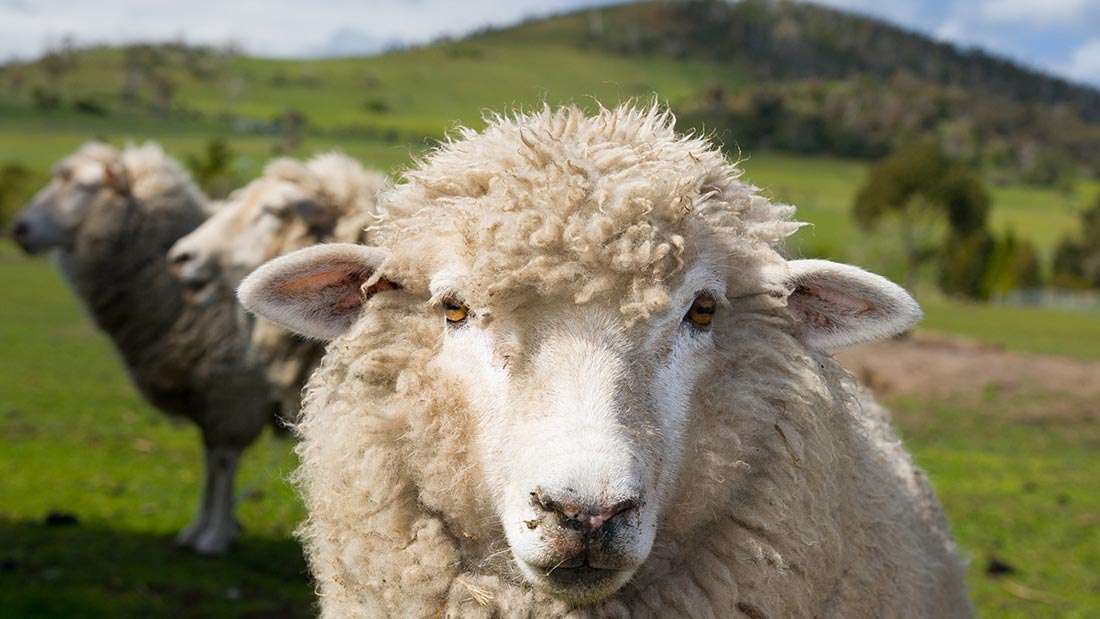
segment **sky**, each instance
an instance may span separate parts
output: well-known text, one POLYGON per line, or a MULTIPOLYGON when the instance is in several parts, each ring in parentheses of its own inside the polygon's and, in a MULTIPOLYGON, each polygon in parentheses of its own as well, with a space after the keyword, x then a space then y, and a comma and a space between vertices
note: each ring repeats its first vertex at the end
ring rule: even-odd
MULTIPOLYGON (((424 43, 445 36, 456 37, 484 27, 509 25, 526 18, 564 12, 594 5, 611 4, 615 0, 306 0, 17 0, 0 0, 0 60, 35 57, 69 36, 78 44, 185 40, 192 43, 233 44, 251 54, 279 57, 311 57, 373 53, 400 45, 424 43)), ((1100 0, 813 0, 818 3, 885 19, 895 24, 964 47, 978 47, 1059 76, 1100 87, 1100 0)))

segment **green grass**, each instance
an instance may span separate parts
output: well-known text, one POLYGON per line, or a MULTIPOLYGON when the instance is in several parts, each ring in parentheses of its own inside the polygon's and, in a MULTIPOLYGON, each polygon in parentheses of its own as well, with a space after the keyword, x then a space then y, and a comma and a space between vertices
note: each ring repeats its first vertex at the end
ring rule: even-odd
POLYGON ((288 536, 304 512, 285 479, 295 462, 288 439, 267 435, 246 453, 238 481, 243 501, 238 512, 246 530, 229 559, 200 559, 175 550, 172 539, 196 508, 202 471, 199 438, 194 426, 171 421, 143 403, 129 385, 109 342, 92 328, 47 260, 20 257, 6 242, 0 245, 0 350, 0 523, 0 617, 285 617, 310 615, 313 596, 299 545, 288 536), (50 512, 75 515, 79 523, 72 526, 46 526, 43 521, 50 512))
POLYGON ((978 404, 893 402, 896 422, 919 464, 927 470, 951 521, 959 546, 972 558, 967 580, 981 617, 1001 619, 1052 617, 1085 619, 1100 616, 1100 494, 1096 490, 1096 473, 1100 468, 1100 420, 1094 415, 1067 419, 1017 418, 1011 414, 1015 401, 1027 397, 1054 398, 1050 393, 1044 396, 993 396, 978 404), (986 572, 990 561, 994 558, 1011 566, 1015 572, 998 576, 986 572))
MULTIPOLYGON (((0 242, 0 348, 0 504, 0 617, 303 617, 312 615, 313 592, 299 546, 288 535, 304 512, 284 478, 295 464, 288 440, 267 435, 246 454, 240 478, 242 538, 228 558, 204 560, 175 550, 171 541, 196 506, 201 470, 197 431, 167 419, 143 404, 128 384, 108 341, 91 327, 47 260, 20 257, 10 245, 0 242), (43 521, 50 512, 73 514, 78 524, 48 527, 43 521)), ((994 392, 978 403, 895 401, 897 423, 917 459, 929 471, 964 550, 973 558, 968 581, 984 617, 1093 617, 1100 613, 1100 497, 1095 488, 1095 471, 1100 470, 1100 424, 1093 414, 1043 420, 1013 414, 1019 400, 994 392), (1000 579, 985 575, 984 568, 993 555, 1018 570, 1000 579)), ((963 306, 937 301, 927 304, 930 327, 983 335, 1010 348, 1097 356, 1087 348, 1100 340, 1095 317, 963 306)))
POLYGON ((926 316, 919 328, 957 334, 1002 346, 1007 349, 1024 352, 1070 356, 1085 359, 1100 360, 1100 313, 1078 313, 1039 308, 996 306, 948 300, 932 295, 920 299, 926 316))

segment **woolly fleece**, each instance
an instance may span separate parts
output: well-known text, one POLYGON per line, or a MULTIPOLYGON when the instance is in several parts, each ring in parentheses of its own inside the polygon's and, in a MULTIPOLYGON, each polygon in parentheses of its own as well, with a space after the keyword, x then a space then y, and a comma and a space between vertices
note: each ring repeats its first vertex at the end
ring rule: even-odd
POLYGON ((308 387, 298 431, 301 466, 296 476, 310 515, 300 530, 317 584, 323 617, 713 618, 970 617, 961 566, 946 521, 923 472, 916 468, 889 424, 888 417, 828 355, 805 345, 787 304, 791 275, 777 247, 796 228, 791 207, 771 203, 739 178, 742 172, 705 139, 675 133, 672 116, 653 107, 604 110, 593 116, 569 107, 492 120, 482 133, 464 129, 421 162, 383 201, 381 221, 371 229, 371 242, 393 252, 376 276, 400 283, 403 288, 370 297, 358 321, 332 344, 308 387), (728 304, 713 329, 718 357, 698 383, 675 497, 663 516, 652 553, 627 586, 597 605, 574 607, 530 587, 513 565, 472 440, 477 430, 461 385, 432 364, 445 330, 437 304, 429 302, 429 278, 457 260, 471 273, 458 282, 469 304, 502 313, 545 298, 617 305, 625 324, 637 327, 670 305, 670 293, 689 267, 705 259, 725 277, 728 304))

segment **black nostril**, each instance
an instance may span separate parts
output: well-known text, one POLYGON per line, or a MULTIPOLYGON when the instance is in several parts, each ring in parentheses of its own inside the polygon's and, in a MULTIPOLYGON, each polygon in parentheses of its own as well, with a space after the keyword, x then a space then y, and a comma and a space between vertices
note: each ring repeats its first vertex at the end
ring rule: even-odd
POLYGON ((12 229, 13 238, 17 241, 23 240, 30 233, 30 226, 24 221, 18 221, 12 229))
POLYGON ((532 493, 535 505, 547 512, 557 513, 559 522, 564 526, 590 532, 595 532, 617 516, 638 507, 640 503, 635 499, 628 499, 604 502, 598 505, 590 504, 583 504, 578 501, 556 498, 541 492, 532 493))
POLYGON ((177 265, 181 265, 186 263, 192 261, 194 257, 193 253, 184 251, 169 256, 169 260, 171 264, 177 265))

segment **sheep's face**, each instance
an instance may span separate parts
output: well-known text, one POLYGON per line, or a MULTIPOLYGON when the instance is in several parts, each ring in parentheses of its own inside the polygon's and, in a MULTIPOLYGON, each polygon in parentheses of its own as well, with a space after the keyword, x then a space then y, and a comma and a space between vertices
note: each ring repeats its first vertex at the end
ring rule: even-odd
POLYGON ((695 383, 713 356, 712 320, 721 320, 719 301, 725 297, 720 279, 697 267, 675 291, 673 308, 659 316, 627 326, 617 303, 575 305, 537 297, 516 308, 465 307, 461 285, 449 276, 437 277, 432 286, 433 297, 440 300, 440 325, 445 335, 436 362, 439 370, 465 385, 476 426, 477 452, 489 487, 499 489, 493 500, 519 570, 535 585, 574 602, 592 602, 610 594, 626 582, 647 557, 655 539, 661 514, 676 478, 695 383))
POLYGON ((332 228, 336 219, 335 209, 320 204, 312 193, 297 183, 276 178, 263 177, 251 183, 234 195, 207 220, 188 235, 178 240, 168 253, 168 260, 173 272, 184 284, 186 297, 189 302, 200 304, 211 302, 222 294, 230 294, 247 274, 264 262, 282 253, 315 242, 318 235, 332 228))
MULTIPOLYGON (((121 192, 125 191, 125 172, 107 147, 97 145, 88 156, 75 155, 64 160, 56 166, 51 181, 38 192, 17 218, 12 228, 13 239, 28 253, 41 253, 56 248, 67 250, 72 248, 90 213, 100 208, 107 208, 121 192)), ((115 218, 100 218, 99 226, 109 225, 115 218)))

